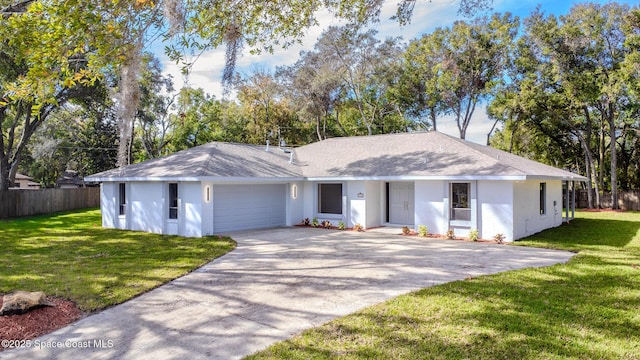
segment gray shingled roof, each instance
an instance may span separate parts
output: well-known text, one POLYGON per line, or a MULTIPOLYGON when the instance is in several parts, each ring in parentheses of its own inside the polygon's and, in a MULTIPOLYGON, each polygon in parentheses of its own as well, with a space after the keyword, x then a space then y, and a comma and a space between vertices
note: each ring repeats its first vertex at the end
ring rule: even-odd
POLYGON ((185 150, 160 158, 150 160, 110 170, 90 176, 86 180, 99 181, 105 181, 109 179, 159 179, 163 178, 180 179, 215 178, 219 177, 228 178, 302 178, 299 167, 288 162, 291 155, 282 151, 276 147, 267 152, 264 146, 216 142, 206 144, 185 150))
POLYGON ((303 172, 306 177, 334 177, 347 176, 364 177, 405 176, 446 178, 447 177, 499 177, 512 176, 519 177, 576 178, 578 175, 495 149, 452 137, 439 132, 428 132, 424 133, 407 133, 371 136, 329 139, 302 147, 296 150, 296 157, 303 168, 303 172))
POLYGON ((104 181, 121 179, 166 178, 220 178, 249 179, 254 178, 280 180, 295 178, 327 179, 332 178, 394 178, 403 177, 426 178, 476 178, 480 179, 505 178, 519 179, 536 178, 585 180, 581 176, 485 146, 462 140, 437 132, 425 132, 339 138, 333 138, 303 146, 295 149, 293 163, 289 163, 289 154, 274 146, 267 152, 264 146, 224 143, 211 143, 176 153, 165 157, 127 166, 121 169, 115 169, 88 177, 92 181, 104 181))

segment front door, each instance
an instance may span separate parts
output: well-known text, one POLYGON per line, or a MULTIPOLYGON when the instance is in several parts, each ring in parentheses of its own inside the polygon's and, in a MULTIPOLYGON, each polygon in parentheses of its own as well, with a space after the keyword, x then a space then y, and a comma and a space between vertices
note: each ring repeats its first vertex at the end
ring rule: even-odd
POLYGON ((414 183, 404 182, 399 182, 395 183, 389 183, 389 222, 393 224, 410 225, 414 224, 414 183))

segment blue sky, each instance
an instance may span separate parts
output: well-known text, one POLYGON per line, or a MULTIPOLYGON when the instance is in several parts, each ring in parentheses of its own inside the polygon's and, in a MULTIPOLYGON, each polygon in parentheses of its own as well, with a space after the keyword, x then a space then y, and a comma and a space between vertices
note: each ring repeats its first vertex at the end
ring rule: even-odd
MULTIPOLYGON (((417 0, 411 24, 401 27, 394 21, 388 20, 395 12, 397 1, 386 1, 382 9, 381 22, 374 26, 380 38, 400 36, 407 42, 439 27, 449 27, 454 21, 465 19, 457 14, 458 0, 417 0)), ((187 78, 181 76, 179 66, 167 60, 163 55, 159 55, 166 74, 172 74, 177 90, 187 83, 190 87, 201 88, 218 98, 222 97, 221 79, 224 62, 224 49, 216 49, 203 54, 198 60, 187 78)), ((319 13, 317 17, 321 25, 309 29, 301 44, 285 50, 277 50, 272 54, 251 55, 246 51, 238 61, 237 71, 244 75, 250 74, 253 69, 259 68, 273 71, 276 66, 291 65, 297 60, 300 51, 312 49, 316 41, 324 29, 332 25, 341 25, 327 13, 319 13)), ((563 15, 567 13, 572 6, 583 1, 549 0, 528 1, 524 0, 494 0, 492 10, 487 13, 510 12, 522 18, 527 17, 538 5, 545 14, 563 15)), ((492 121, 487 118, 484 105, 476 109, 467 133, 467 139, 479 143, 486 143, 486 134, 492 126, 492 121)), ((459 135, 453 118, 444 117, 438 121, 438 130, 454 136, 459 135)), ((617 2, 634 5, 639 2, 626 0, 617 2)), ((604 4, 610 1, 591 1, 604 4)))

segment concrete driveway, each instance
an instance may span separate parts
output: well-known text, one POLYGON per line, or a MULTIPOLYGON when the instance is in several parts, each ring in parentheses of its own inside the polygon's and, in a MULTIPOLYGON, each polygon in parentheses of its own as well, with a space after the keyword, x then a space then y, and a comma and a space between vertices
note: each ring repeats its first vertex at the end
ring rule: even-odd
POLYGON ((123 304, 85 318, 67 327, 32 341, 32 348, 0 352, 1 359, 114 359, 118 358, 141 359, 213 358, 222 359, 239 358, 262 349, 275 342, 286 339, 304 330, 398 295, 422 288, 468 277, 494 273, 520 268, 545 266, 568 261, 573 254, 569 252, 468 242, 426 239, 388 234, 388 229, 361 233, 294 227, 231 234, 238 243, 236 250, 183 277, 123 304))

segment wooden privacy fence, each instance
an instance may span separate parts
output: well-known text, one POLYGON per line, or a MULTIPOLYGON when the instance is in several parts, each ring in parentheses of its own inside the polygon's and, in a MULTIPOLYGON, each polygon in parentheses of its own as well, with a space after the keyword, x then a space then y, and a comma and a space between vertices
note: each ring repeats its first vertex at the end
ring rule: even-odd
POLYGON ((98 207, 100 206, 100 187, 87 187, 89 188, 66 189, 12 190, 0 191, 0 219, 52 213, 80 209, 98 207))
MULTIPOLYGON (((618 193, 618 204, 620 209, 625 210, 633 210, 640 211, 640 190, 620 190, 618 193)), ((576 190, 576 208, 588 208, 588 190, 584 190, 576 190)), ((601 205, 604 208, 612 208, 611 193, 605 193, 600 195, 601 205)), ((595 191, 593 197, 595 205, 595 191)))

